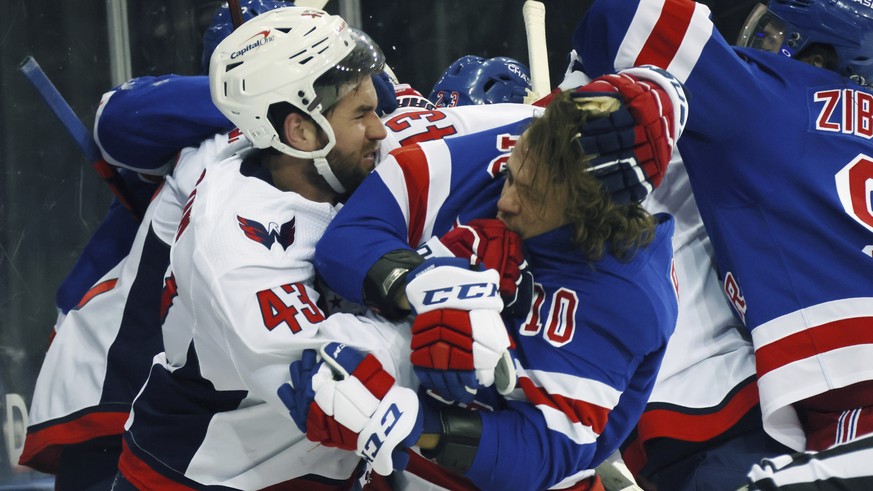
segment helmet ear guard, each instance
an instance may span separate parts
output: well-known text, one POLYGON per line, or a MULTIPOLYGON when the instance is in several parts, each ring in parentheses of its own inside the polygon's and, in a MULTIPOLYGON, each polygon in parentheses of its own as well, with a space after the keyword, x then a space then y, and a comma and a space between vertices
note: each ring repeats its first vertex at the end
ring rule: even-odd
POLYGON ((737 46, 762 49, 790 57, 796 57, 809 47, 820 44, 831 46, 839 59, 835 71, 863 84, 867 81, 873 81, 873 7, 864 3, 850 0, 770 0, 767 6, 760 4, 749 14, 737 40, 737 46))
POLYGON ((210 88, 213 101, 217 108, 241 130, 257 148, 273 148, 285 154, 302 159, 314 159, 318 171, 337 193, 346 192, 327 164, 326 156, 336 143, 336 137, 324 113, 365 79, 384 66, 384 57, 378 46, 365 34, 349 27, 343 19, 320 10, 297 7, 285 7, 262 14, 245 23, 219 43, 210 60, 210 88), (303 151, 285 144, 268 117, 270 106, 284 101, 310 117, 325 133, 328 143, 318 151, 303 151))

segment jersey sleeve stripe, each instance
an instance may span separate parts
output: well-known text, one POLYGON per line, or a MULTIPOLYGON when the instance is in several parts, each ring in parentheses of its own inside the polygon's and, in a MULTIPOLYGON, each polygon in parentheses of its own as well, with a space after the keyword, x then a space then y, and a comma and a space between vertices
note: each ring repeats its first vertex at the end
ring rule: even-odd
POLYGON ((410 212, 409 193, 407 189, 407 180, 402 170, 392 156, 378 165, 376 171, 384 184, 386 189, 389 191, 401 212, 406 223, 410 223, 410 212))
POLYGON ((537 386, 528 378, 519 378, 519 382, 528 400, 539 408, 549 422, 549 427, 570 434, 576 434, 575 441, 579 438, 586 441, 589 434, 599 435, 605 427, 611 408, 602 407, 586 401, 576 400, 558 394, 548 393, 542 388, 537 386))
POLYGON ((408 227, 408 243, 414 247, 421 245, 422 238, 432 236, 437 214, 449 196, 452 176, 450 164, 451 158, 448 148, 440 141, 428 145, 426 151, 418 145, 406 147, 394 155, 403 174, 406 186, 406 200, 409 206, 408 227))
POLYGON ((118 281, 117 277, 99 283, 89 289, 79 302, 74 308, 77 310, 83 307, 95 297, 103 293, 105 293, 113 289, 116 285, 118 281))
POLYGON ((752 336, 754 344, 758 349, 781 339, 806 330, 813 326, 822 325, 846 319, 873 317, 873 297, 857 297, 821 303, 786 314, 759 325, 752 330, 752 336))
POLYGON ((675 56, 689 26, 695 4, 689 1, 675 0, 668 0, 664 3, 675 3, 677 8, 669 8, 667 13, 663 8, 653 27, 653 31, 659 34, 649 37, 643 46, 634 65, 651 64, 661 67, 667 67, 675 56))
POLYGON ((873 345, 873 331, 869 328, 873 320, 873 316, 843 319, 811 327, 756 349, 757 370, 759 378, 788 364, 826 352, 843 348, 864 344, 873 345))
POLYGON ((618 404, 621 394, 618 390, 602 382, 594 380, 552 371, 536 370, 523 370, 520 376, 528 378, 537 386, 546 388, 551 393, 559 393, 566 394, 585 393, 587 401, 602 407, 613 408, 618 404))
POLYGON ((709 19, 710 11, 705 5, 683 0, 665 0, 665 2, 645 2, 640 5, 632 20, 631 26, 616 55, 614 67, 621 68, 649 64, 667 69, 681 81, 685 82, 706 43, 712 34, 712 25, 709 19), (678 4, 679 8, 673 9, 667 14, 662 13, 666 3, 678 4))

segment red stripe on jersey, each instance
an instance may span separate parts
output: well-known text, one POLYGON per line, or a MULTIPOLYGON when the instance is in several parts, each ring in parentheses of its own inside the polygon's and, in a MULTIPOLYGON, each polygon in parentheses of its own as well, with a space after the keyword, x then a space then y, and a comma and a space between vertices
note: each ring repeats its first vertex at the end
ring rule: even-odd
POLYGON ((644 444, 655 438, 667 438, 692 442, 702 442, 711 440, 727 431, 735 425, 758 404, 759 399, 757 386, 753 378, 727 402, 714 412, 703 414, 690 414, 664 409, 657 409, 644 412, 637 424, 637 429, 634 440, 622 451, 622 457, 632 474, 638 475, 648 460, 644 444))
POLYGON ((41 472, 54 474, 58 471, 60 455, 65 446, 83 443, 93 439, 117 434, 120 439, 124 424, 128 416, 128 412, 93 412, 70 421, 50 425, 36 431, 28 431, 22 453, 19 460, 20 465, 25 465, 41 472))
POLYGON ((101 294, 111 290, 116 286, 118 279, 107 280, 97 284, 87 291, 78 304, 74 307, 75 311, 83 307, 95 297, 101 294))
POLYGON ((873 317, 868 316, 837 320, 804 330, 788 336, 756 349, 755 353, 757 374, 759 378, 773 370, 797 361, 840 348, 865 344, 873 344, 873 332, 870 328, 873 323, 873 317))
POLYGON ((690 25, 696 3, 685 0, 666 0, 660 16, 652 31, 652 33, 642 48, 634 64, 635 66, 649 64, 664 68, 668 68, 676 53, 690 25))
POLYGON ((558 394, 547 393, 543 388, 535 386, 533 382, 527 377, 520 377, 519 383, 529 401, 536 405, 545 405, 561 411, 570 421, 588 426, 597 434, 601 434, 606 425, 610 409, 606 408, 584 401, 571 399, 558 394))
POLYGON ((426 156, 418 145, 412 145, 396 150, 393 154, 403 173, 407 189, 409 206, 408 244, 414 247, 418 246, 422 237, 424 225, 427 215, 427 207, 429 192, 430 175, 426 156))
POLYGON ((146 490, 187 491, 194 489, 168 478, 154 470, 150 466, 133 454, 128 446, 126 440, 122 442, 123 447, 121 456, 119 460, 119 470, 127 481, 128 481, 138 489, 146 490))

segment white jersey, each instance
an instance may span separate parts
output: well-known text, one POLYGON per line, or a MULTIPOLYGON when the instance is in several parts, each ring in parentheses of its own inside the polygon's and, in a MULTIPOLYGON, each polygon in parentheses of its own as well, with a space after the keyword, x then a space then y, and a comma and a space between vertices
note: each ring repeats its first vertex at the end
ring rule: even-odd
MULTIPOLYGON (((350 478, 361 460, 355 454, 311 442, 299 431, 275 391, 289 379, 288 365, 305 350, 335 340, 376 354, 389 372, 397 374, 397 360, 409 364, 409 329, 377 318, 337 314, 326 318, 320 307, 311 260, 316 242, 337 211, 331 204, 311 202, 292 192, 284 192, 256 176, 261 167, 235 157, 208 166, 187 203, 171 251, 171 275, 164 294, 171 301, 163 327, 165 353, 159 354, 126 422, 125 447, 119 466, 126 478, 140 488, 160 488, 169 476, 182 486, 219 485, 234 489, 259 489, 312 474, 339 482, 350 478)), ((413 384, 409 369, 397 379, 403 386, 413 384)))
POLYGON ((676 225, 673 241, 675 272, 678 286, 679 310, 676 328, 670 339, 650 398, 630 446, 624 453, 625 460, 635 473, 640 472, 644 465, 657 460, 656 466, 680 457, 670 452, 688 452, 688 442, 712 442, 729 430, 743 431, 747 428, 736 426, 758 403, 755 375, 754 350, 750 339, 743 336, 741 321, 735 317, 722 291, 713 258, 712 246, 704 228, 681 156, 675 151, 663 180, 642 205, 652 213, 666 212, 674 216, 676 225), (645 442, 665 438, 686 442, 675 447, 660 445, 658 455, 648 455, 645 442))
MULTIPOLYGON (((60 448, 104 436, 119 435, 133 399, 144 381, 153 356, 161 351, 159 307, 161 287, 169 259, 169 249, 186 200, 203 168, 201 160, 183 159, 185 163, 178 166, 153 199, 138 231, 129 255, 97 282, 63 321, 47 353, 37 379, 21 463, 44 472, 56 473, 60 448)), ((204 143, 199 152, 213 159, 222 159, 249 144, 232 135, 218 135, 204 143)), ((180 152, 182 157, 196 150, 190 147, 180 152)))

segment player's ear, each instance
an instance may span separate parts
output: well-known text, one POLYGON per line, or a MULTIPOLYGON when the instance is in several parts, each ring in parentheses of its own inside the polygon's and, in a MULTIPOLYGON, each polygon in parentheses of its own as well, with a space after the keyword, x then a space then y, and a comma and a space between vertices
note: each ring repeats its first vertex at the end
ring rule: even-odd
POLYGON ((288 145, 299 150, 306 151, 312 151, 318 149, 317 131, 314 123, 299 113, 291 112, 286 116, 283 127, 283 136, 288 145))

